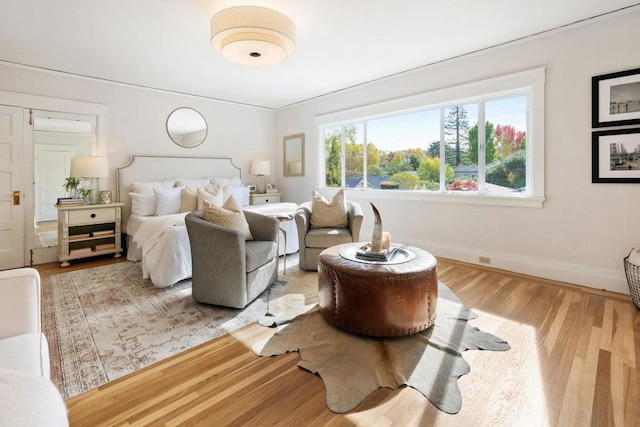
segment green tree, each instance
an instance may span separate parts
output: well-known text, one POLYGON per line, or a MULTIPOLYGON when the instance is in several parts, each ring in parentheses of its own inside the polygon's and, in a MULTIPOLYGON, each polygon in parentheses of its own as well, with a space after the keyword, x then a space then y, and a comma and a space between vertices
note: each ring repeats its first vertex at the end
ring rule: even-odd
POLYGON ((371 166, 378 166, 380 163, 381 158, 380 151, 374 144, 375 143, 368 143, 367 146, 367 168, 368 172, 371 166))
POLYGON ((404 171, 396 173, 391 176, 390 181, 398 183, 401 190, 410 190, 419 189, 421 186, 420 178, 418 176, 415 172, 404 171))
MULTIPOLYGON (((440 178, 440 157, 429 157, 422 161, 418 169, 418 174, 419 178, 423 181, 439 182, 440 178)), ((445 182, 452 182, 455 176, 455 172, 452 166, 446 163, 445 168, 445 182)))
POLYGON ((515 189, 526 187, 526 152, 523 150, 519 150, 510 155, 493 167, 487 170, 486 179, 487 183, 489 183, 515 189))
MULTIPOLYGON (((494 126, 491 122, 487 121, 485 125, 485 164, 489 164, 497 159, 497 152, 495 144, 494 126)), ((469 130, 468 135, 469 146, 468 157, 472 164, 477 164, 478 160, 478 125, 477 123, 469 130)))
POLYGON ((454 156, 450 158, 447 156, 447 163, 456 166, 463 164, 463 158, 466 153, 466 148, 468 140, 468 136, 469 124, 467 111, 462 105, 448 108, 449 111, 444 121, 444 126, 445 140, 447 145, 452 147, 454 156))
POLYGON ((341 133, 340 128, 335 128, 328 130, 325 136, 325 157, 326 161, 325 165, 326 181, 326 187, 337 187, 341 186, 341 164, 340 160, 341 148, 341 133))

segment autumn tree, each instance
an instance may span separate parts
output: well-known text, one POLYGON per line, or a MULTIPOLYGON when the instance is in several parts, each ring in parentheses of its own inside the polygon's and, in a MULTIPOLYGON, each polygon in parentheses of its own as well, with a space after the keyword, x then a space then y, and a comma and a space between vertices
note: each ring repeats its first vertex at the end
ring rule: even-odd
POLYGON ((495 140, 498 147, 498 152, 501 158, 505 158, 511 154, 520 150, 524 150, 526 145, 526 133, 523 131, 518 131, 511 125, 497 125, 495 129, 495 140))

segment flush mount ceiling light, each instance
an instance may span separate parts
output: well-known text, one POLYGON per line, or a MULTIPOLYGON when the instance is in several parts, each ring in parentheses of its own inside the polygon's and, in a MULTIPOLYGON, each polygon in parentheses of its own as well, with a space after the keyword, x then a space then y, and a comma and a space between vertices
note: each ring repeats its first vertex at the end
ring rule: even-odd
POLYGON ((266 8, 254 6, 238 6, 222 10, 213 16, 211 20, 211 42, 214 49, 224 57, 233 62, 245 65, 258 66, 265 66, 278 64, 293 54, 296 48, 295 41, 295 26, 292 20, 279 12, 266 8))

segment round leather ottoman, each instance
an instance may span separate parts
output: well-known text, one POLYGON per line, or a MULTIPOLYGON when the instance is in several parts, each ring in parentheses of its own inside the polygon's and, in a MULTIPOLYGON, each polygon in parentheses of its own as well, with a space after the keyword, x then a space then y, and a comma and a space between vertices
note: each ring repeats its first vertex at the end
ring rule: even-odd
POLYGON ((328 248, 320 254, 318 262, 318 285, 320 310, 327 321, 340 328, 356 333, 370 336, 385 337, 402 336, 414 334, 430 327, 435 320, 438 285, 436 269, 437 262, 434 256, 416 247, 398 246, 416 256, 408 261, 394 264, 362 262, 346 258, 340 254, 362 245, 362 243, 351 243, 328 248))

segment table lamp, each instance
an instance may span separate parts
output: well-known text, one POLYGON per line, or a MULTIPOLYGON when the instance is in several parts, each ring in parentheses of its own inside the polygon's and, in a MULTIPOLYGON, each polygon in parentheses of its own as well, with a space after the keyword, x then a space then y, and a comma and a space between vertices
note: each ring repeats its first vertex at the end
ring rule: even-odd
POLYGON ((270 161, 258 160, 253 160, 251 163, 251 175, 256 176, 256 193, 266 193, 266 179, 265 175, 271 175, 271 166, 270 161))
POLYGON ((93 204, 97 203, 98 189, 98 178, 105 178, 109 176, 108 169, 108 161, 107 157, 91 156, 78 156, 72 158, 71 161, 70 176, 86 179, 90 180, 91 190, 88 203, 93 204))

